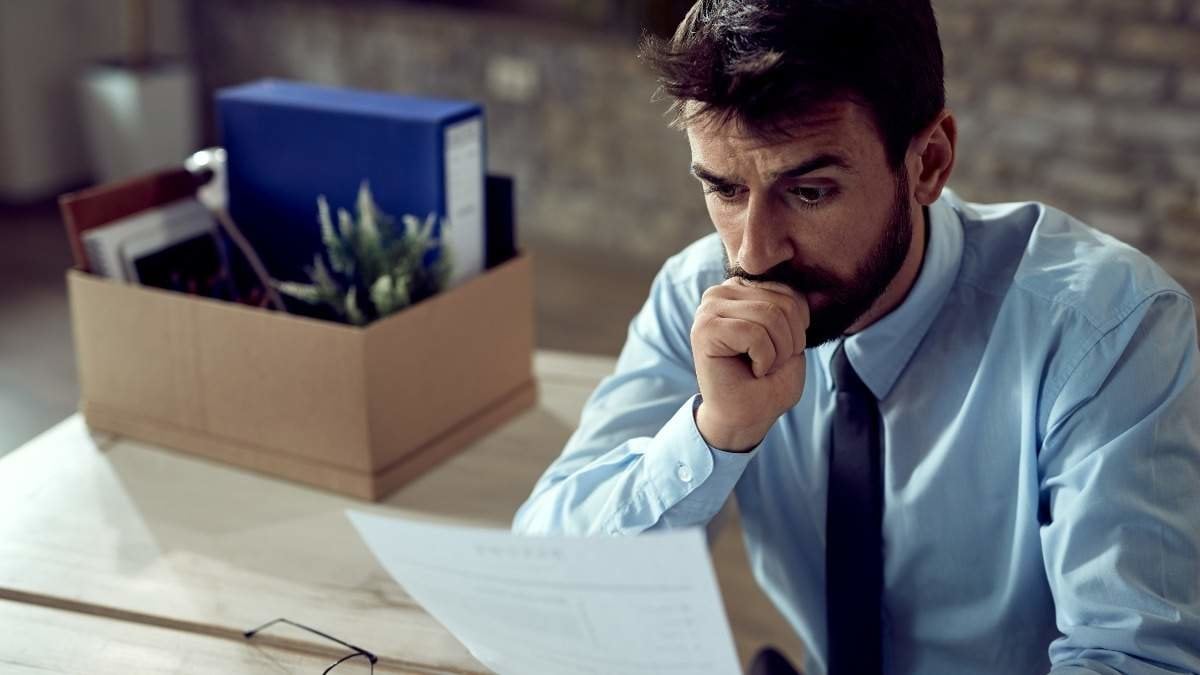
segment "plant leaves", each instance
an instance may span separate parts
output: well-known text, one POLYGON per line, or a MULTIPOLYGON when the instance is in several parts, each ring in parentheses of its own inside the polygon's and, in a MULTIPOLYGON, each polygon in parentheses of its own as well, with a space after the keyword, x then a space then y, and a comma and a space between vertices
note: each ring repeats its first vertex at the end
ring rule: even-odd
POLYGON ((371 300, 376 310, 381 317, 395 311, 392 277, 388 275, 383 275, 377 279, 371 287, 370 292, 371 300))
POLYGON ((276 281, 273 285, 279 292, 310 304, 317 305, 322 303, 322 298, 319 290, 315 285, 296 282, 284 281, 276 281))
POLYGON ((345 243, 333 226, 327 201, 323 194, 318 199, 318 221, 320 225, 321 238, 328 254, 331 266, 336 273, 353 274, 354 260, 345 243))
POLYGON ((345 209, 338 208, 336 230, 331 217, 330 207, 324 195, 318 197, 318 220, 328 265, 319 253, 314 256, 314 263, 307 271, 312 284, 293 284, 289 289, 306 301, 327 305, 345 321, 358 325, 400 310, 446 287, 451 265, 449 251, 442 248, 440 238, 448 224, 443 218, 439 231, 437 213, 430 213, 423 220, 409 214, 401 216, 402 227, 398 233, 393 227, 395 219, 381 211, 370 190, 369 181, 360 182, 355 204, 356 218, 345 209), (443 249, 431 265, 424 264, 428 252, 443 249), (359 306, 360 296, 369 306, 359 306))
POLYGON ((356 325, 363 325, 365 322, 365 318, 358 306, 357 301, 355 288, 350 288, 347 292, 344 303, 346 315, 351 322, 356 325))

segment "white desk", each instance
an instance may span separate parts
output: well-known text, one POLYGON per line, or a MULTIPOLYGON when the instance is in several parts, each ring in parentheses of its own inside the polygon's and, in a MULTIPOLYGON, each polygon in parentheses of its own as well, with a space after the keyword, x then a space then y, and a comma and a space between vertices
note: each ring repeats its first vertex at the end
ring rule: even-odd
MULTIPOLYGON (((344 653, 339 647, 295 629, 278 628, 245 643, 241 631, 280 616, 318 628, 379 654, 385 672, 487 673, 449 633, 412 602, 378 565, 342 513, 347 508, 505 527, 545 467, 556 457, 577 422, 580 408, 600 378, 612 369, 613 360, 545 352, 534 358, 541 403, 535 408, 377 505, 366 503, 119 438, 91 435, 77 414, 0 461, 0 598, 43 607, 42 627, 65 615, 73 622, 63 630, 85 632, 88 621, 120 620, 121 626, 155 627, 193 634, 198 651, 219 651, 238 667, 225 672, 280 672, 278 664, 260 658, 265 647, 283 647, 316 655, 321 662, 344 653)), ((739 533, 720 537, 713 550, 742 659, 762 642, 776 642, 795 654, 795 637, 770 619, 776 614, 755 591, 745 567, 739 533), (739 631, 739 615, 745 613, 747 630, 739 631)), ((104 673, 94 662, 122 655, 101 649, 91 654, 84 641, 74 667, 104 673)), ((0 643, 0 665, 27 629, 22 628, 0 643)), ((15 609, 0 604, 0 624, 9 624, 15 609)), ((35 643, 51 634, 34 630, 28 637, 35 643)), ((150 653, 157 639, 147 632, 150 653)))

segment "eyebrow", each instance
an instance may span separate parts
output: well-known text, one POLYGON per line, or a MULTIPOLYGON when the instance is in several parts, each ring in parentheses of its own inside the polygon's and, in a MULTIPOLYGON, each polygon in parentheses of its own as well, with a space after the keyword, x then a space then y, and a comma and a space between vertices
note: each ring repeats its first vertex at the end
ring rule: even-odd
MULTIPOLYGON (((834 167, 853 173, 853 169, 842 156, 831 153, 823 153, 804 161, 792 167, 771 174, 769 179, 773 182, 781 178, 794 178, 825 168, 834 167)), ((691 174, 713 185, 722 186, 734 185, 737 178, 726 178, 718 175, 698 163, 692 163, 690 167, 691 174)))

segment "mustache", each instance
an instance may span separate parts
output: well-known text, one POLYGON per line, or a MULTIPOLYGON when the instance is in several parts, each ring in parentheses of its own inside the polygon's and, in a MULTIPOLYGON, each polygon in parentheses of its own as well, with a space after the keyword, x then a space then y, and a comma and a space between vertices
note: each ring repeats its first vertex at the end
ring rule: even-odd
POLYGON ((739 265, 731 264, 726 258, 725 265, 726 279, 737 277, 754 282, 775 282, 782 283, 802 294, 818 291, 828 291, 838 288, 843 284, 842 280, 830 271, 814 266, 803 266, 797 267, 788 262, 781 263, 762 274, 752 274, 747 272, 739 265))

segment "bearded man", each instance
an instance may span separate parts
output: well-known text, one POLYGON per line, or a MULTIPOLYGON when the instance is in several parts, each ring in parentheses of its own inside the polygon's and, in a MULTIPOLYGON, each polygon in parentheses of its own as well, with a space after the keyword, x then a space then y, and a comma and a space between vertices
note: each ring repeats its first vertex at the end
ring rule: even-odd
MULTIPOLYGON (((657 72, 691 146, 692 164, 716 231, 665 262, 635 320, 615 369, 588 401, 578 429, 515 517, 514 530, 527 534, 622 535, 706 524, 735 492, 756 579, 808 646, 805 673, 818 674, 1200 673, 1200 366, 1194 305, 1185 291, 1145 255, 1057 210, 1037 203, 969 204, 946 189, 956 157, 956 123, 944 100, 942 52, 929 0, 706 0, 695 4, 671 40, 646 40, 642 56, 657 72)), ((756 658, 754 673, 795 672, 776 652, 756 658)))

